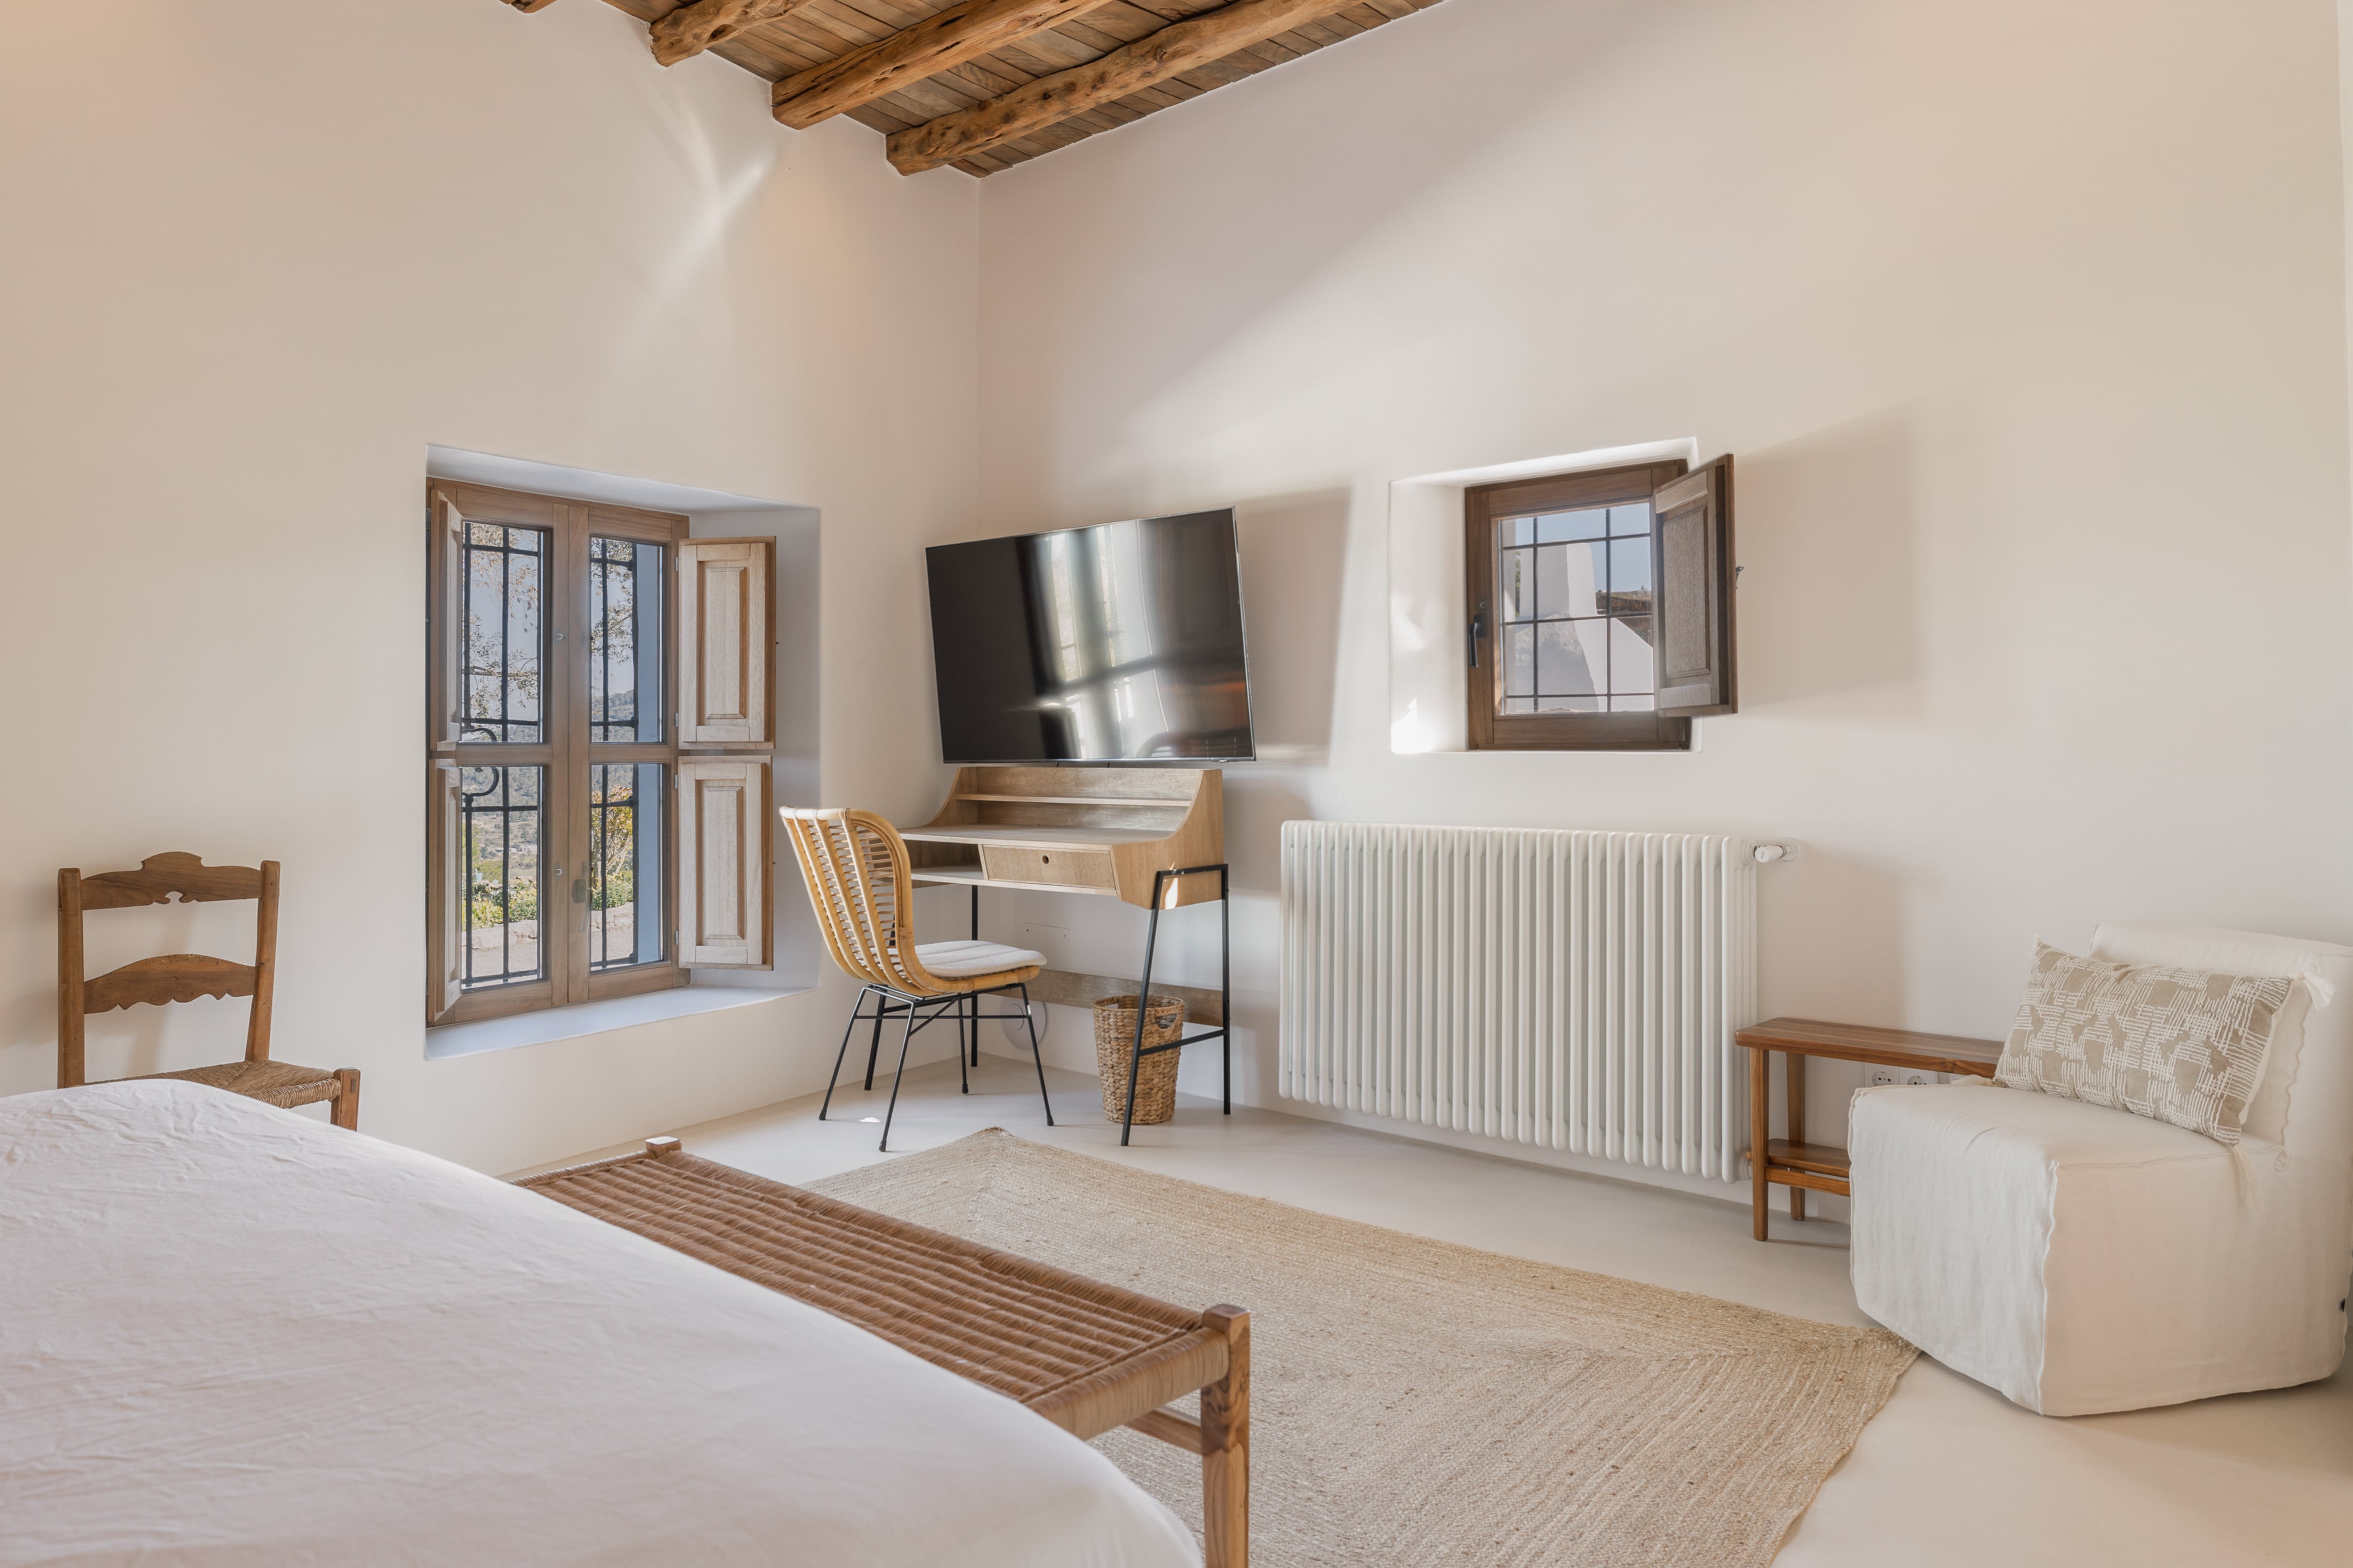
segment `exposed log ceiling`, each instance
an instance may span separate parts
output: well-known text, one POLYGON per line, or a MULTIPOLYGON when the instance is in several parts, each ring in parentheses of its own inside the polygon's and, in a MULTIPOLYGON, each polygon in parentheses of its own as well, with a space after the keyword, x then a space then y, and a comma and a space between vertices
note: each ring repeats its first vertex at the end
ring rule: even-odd
POLYGON ((651 26, 656 56, 666 63, 705 49, 775 83, 776 116, 797 129, 841 113, 890 136, 892 162, 907 173, 944 163, 985 176, 1432 5, 1439 0, 608 0, 651 26))
POLYGON ((649 34, 656 61, 667 67, 712 47, 764 23, 776 20, 803 5, 806 0, 696 0, 677 8, 652 25, 649 34))
POLYGON ((931 17, 842 55, 828 63, 776 82, 773 94, 776 118, 798 130, 897 90, 1100 7, 1108 0, 967 0, 931 17))
POLYGON ((1162 82, 1344 7, 1328 0, 1239 0, 1221 8, 1168 26, 1085 64, 1037 79, 975 108, 944 116, 890 136, 887 152, 892 164, 907 174, 941 166, 1162 82))

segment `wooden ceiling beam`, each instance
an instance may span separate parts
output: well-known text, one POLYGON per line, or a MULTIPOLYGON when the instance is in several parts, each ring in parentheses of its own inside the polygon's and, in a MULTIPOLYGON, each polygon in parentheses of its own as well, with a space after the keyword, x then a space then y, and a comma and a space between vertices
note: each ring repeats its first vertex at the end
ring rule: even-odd
POLYGON ((890 163, 905 174, 945 165, 1165 80, 1356 4, 1358 0, 1239 0, 1235 3, 1176 23, 1089 63, 1039 79, 996 100, 892 134, 886 142, 890 163))
POLYGON ((775 117, 788 127, 804 129, 1040 31, 1050 29, 1104 5, 1110 0, 967 0, 923 21, 776 83, 773 93, 775 117))
POLYGON ((799 8, 807 0, 693 0, 651 24, 649 30, 651 48, 657 62, 667 67, 708 50, 754 26, 780 18, 799 8))

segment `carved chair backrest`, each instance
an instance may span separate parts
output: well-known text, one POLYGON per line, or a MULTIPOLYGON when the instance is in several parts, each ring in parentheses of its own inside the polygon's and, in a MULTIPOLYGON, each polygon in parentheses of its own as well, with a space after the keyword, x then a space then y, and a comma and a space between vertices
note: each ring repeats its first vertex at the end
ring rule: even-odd
POLYGON ((280 871, 280 863, 265 859, 259 868, 208 867, 195 854, 170 852, 148 858, 138 869, 85 876, 76 868, 58 872, 59 1016, 59 1088, 84 1083, 84 1019, 88 1015, 140 1005, 193 1001, 202 995, 252 997, 245 1060, 268 1061, 280 871), (182 902, 258 900, 256 954, 251 965, 204 955, 178 953, 139 960, 96 977, 84 979, 84 911, 168 903, 175 893, 182 902))
POLYGON ((928 973, 917 957, 913 926, 911 858, 903 839, 892 826, 874 813, 845 808, 785 809, 780 811, 832 958, 851 977, 915 995, 944 994, 955 989, 928 973))

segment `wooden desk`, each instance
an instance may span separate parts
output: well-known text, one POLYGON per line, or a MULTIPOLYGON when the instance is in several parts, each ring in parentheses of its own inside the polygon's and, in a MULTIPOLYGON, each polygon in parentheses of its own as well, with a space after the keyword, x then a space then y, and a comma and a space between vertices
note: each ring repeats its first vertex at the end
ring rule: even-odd
MULTIPOLYGON (((1167 873, 1224 861, 1220 769, 1007 766, 960 767, 948 799, 928 824, 900 829, 911 848, 914 881, 973 889, 973 937, 978 939, 978 889, 987 887, 1110 897, 1158 912, 1219 899, 1218 879, 1200 876, 1171 877, 1167 873)), ((1085 1008, 1101 996, 1136 990, 1137 980, 1049 969, 1030 984, 1029 994, 1037 999, 1085 1008)), ((1225 992, 1159 983, 1152 989, 1185 1001, 1187 1024, 1224 1025, 1225 992)))
POLYGON ((1790 1216, 1805 1219, 1804 1192, 1811 1189, 1848 1196, 1850 1163, 1846 1149, 1805 1142, 1805 1061, 1811 1056, 1931 1072, 1991 1078, 2002 1048, 2001 1041, 1778 1017, 1736 1032, 1736 1043, 1750 1051, 1753 1208, 1756 1239, 1767 1240, 1768 1189, 1774 1183, 1790 1187, 1790 1216), (1769 1138, 1769 1059, 1775 1050, 1784 1054, 1788 1137, 1781 1141, 1769 1138))
MULTIPOLYGON (((1144 1044, 1148 1010, 1138 1007, 1121 1143, 1129 1142, 1141 1058, 1216 1039, 1221 1044, 1224 1113, 1230 1114, 1229 873, 1222 847, 1222 772, 1215 768, 998 766, 960 767, 950 796, 929 824, 901 830, 911 854, 913 881, 971 888, 971 933, 979 938, 978 889, 987 886, 1111 897, 1149 911, 1139 981, 1045 968, 1023 988, 1023 998, 1084 1007, 1105 996, 1132 994, 1174 995, 1185 1003, 1184 1026, 1212 1026, 1208 1031, 1155 1047, 1144 1044), (1213 900, 1220 905, 1220 986, 1216 990, 1155 983, 1152 969, 1162 912, 1213 900)), ((976 1030, 971 1061, 979 1061, 976 1030)))

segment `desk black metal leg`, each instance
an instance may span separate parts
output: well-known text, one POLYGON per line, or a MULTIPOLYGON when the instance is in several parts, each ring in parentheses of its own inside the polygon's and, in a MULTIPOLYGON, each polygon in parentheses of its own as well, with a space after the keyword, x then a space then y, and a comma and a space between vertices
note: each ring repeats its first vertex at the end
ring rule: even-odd
POLYGON ((1230 954, 1229 866, 1219 865, 1219 878, 1221 973, 1219 1026, 1222 1068, 1222 1114, 1229 1116, 1231 1112, 1231 1053, 1230 954))
POLYGON ((853 1006, 851 1017, 848 1022, 826 1096, 820 1110, 820 1120, 826 1120, 829 1110, 830 1098, 838 1084, 839 1073, 844 1059, 850 1037, 860 1020, 860 1010, 867 997, 872 994, 873 987, 870 985, 862 989, 853 1006))
POLYGON ((1155 946, 1157 925, 1161 911, 1163 885, 1170 874, 1164 870, 1155 872, 1148 922, 1146 948, 1137 998, 1137 1023, 1133 1047, 1121 1144, 1127 1147, 1132 1129, 1146 1022, 1150 1010, 1150 984, 1155 946))

